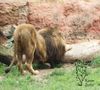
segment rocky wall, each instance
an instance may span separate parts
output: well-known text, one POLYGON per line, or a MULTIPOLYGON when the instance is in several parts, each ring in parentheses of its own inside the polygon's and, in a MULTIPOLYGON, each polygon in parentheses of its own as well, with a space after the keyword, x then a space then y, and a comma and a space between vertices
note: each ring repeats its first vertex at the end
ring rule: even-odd
POLYGON ((66 42, 69 43, 74 43, 80 41, 95 39, 100 39, 100 1, 98 0, 97 2, 97 0, 93 2, 78 0, 65 0, 62 2, 39 2, 37 3, 33 1, 35 0, 3 0, 5 1, 0 1, 0 31, 2 31, 5 36, 9 36, 8 34, 11 29, 12 31, 13 26, 23 23, 30 23, 34 25, 37 29, 41 29, 47 27, 51 27, 58 26, 59 31, 63 34, 66 39, 66 42))

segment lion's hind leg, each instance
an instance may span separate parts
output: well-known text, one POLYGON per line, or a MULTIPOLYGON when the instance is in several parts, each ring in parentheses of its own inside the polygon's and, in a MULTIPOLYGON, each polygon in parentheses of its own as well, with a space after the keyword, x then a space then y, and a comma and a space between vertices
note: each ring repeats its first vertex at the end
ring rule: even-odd
POLYGON ((18 69, 21 73, 22 75, 26 74, 24 73, 23 64, 23 59, 21 54, 19 54, 17 60, 18 62, 17 63, 18 69))
POLYGON ((35 75, 39 73, 39 71, 33 69, 33 68, 32 64, 34 59, 34 55, 35 49, 31 49, 26 55, 26 63, 25 61, 26 69, 33 75, 34 74, 35 75), (29 54, 29 52, 30 52, 30 53, 29 54))

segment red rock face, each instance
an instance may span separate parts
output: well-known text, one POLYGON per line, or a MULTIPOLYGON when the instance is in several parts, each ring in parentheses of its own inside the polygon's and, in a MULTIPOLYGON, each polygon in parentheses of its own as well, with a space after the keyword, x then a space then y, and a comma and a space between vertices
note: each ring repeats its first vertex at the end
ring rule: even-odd
POLYGON ((11 25, 12 24, 16 24, 16 25, 22 22, 23 23, 27 22, 27 7, 26 3, 11 2, 2 2, 4 3, 0 3, 0 26, 11 25))
POLYGON ((30 10, 28 18, 29 22, 36 26, 34 27, 41 28, 48 27, 52 27, 56 25, 58 25, 59 30, 62 32, 65 37, 67 42, 76 42, 82 40, 96 39, 100 39, 100 9, 100 5, 99 5, 96 3, 80 1, 72 2, 68 1, 70 2, 65 2, 64 4, 60 4, 52 3, 54 4, 49 3, 45 3, 37 4, 29 3, 29 10, 30 10))
POLYGON ((5 26, 14 24, 17 25, 21 23, 30 23, 34 25, 37 29, 41 29, 47 27, 51 27, 58 26, 59 31, 65 36, 67 44, 68 43, 69 43, 87 40, 94 39, 100 39, 100 4, 99 4, 100 2, 93 2, 77 1, 78 0, 70 1, 66 1, 63 3, 46 3, 48 2, 42 3, 35 3, 28 0, 28 3, 26 0, 20 1, 14 0, 9 0, 13 2, 1 2, 0 5, 0 26, 3 27, 7 27, 5 26), (16 1, 16 3, 14 2, 16 1))
POLYGON ((59 24, 60 20, 62 16, 62 11, 59 9, 62 9, 62 6, 58 4, 58 5, 54 3, 55 4, 49 3, 50 4, 46 3, 43 3, 39 4, 29 3, 29 10, 30 10, 28 18, 30 23, 33 23, 31 24, 35 25, 36 28, 53 27, 57 24, 59 24))

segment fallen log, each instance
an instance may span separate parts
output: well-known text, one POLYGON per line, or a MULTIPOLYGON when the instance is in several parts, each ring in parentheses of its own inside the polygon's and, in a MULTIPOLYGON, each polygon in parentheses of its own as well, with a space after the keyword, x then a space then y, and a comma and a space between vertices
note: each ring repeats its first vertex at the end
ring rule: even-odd
MULTIPOLYGON (((72 49, 68 51, 66 51, 64 58, 65 59, 61 62, 68 63, 72 63, 76 61, 77 60, 83 60, 87 62, 88 62, 94 59, 95 57, 100 55, 100 41, 98 40, 93 40, 91 41, 80 43, 70 45, 68 46, 72 48, 72 49)), ((66 47, 67 48, 68 48, 67 44, 66 47)))

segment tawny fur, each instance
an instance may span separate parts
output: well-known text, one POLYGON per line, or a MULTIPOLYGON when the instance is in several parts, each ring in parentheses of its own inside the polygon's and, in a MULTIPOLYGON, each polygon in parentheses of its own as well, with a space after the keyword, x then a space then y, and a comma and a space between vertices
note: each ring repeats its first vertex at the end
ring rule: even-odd
POLYGON ((6 72, 8 70, 9 72, 9 70, 15 61, 17 61, 18 68, 21 73, 24 74, 23 63, 24 63, 28 71, 32 73, 30 74, 37 74, 37 71, 34 70, 32 66, 32 63, 34 59, 34 53, 36 49, 36 41, 37 43, 36 38, 36 32, 34 26, 29 24, 22 24, 18 26, 14 33, 14 60, 13 58, 11 65, 7 68, 6 72), (24 60, 23 58, 24 55, 24 60))

